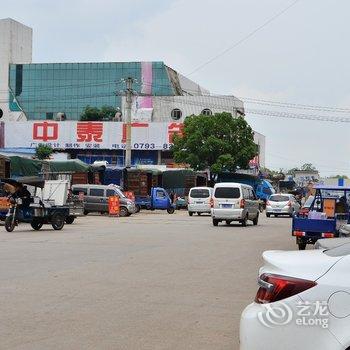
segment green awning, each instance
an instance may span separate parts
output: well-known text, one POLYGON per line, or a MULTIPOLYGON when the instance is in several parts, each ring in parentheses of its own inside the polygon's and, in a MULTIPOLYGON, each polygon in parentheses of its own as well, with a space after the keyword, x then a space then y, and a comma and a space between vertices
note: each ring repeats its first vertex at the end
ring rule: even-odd
POLYGON ((91 166, 78 159, 71 159, 73 160, 57 161, 45 161, 45 163, 49 165, 49 172, 53 173, 54 172, 68 173, 73 172, 87 172, 91 170, 91 166))
POLYGON ((11 177, 37 176, 41 173, 42 165, 42 161, 25 158, 17 156, 13 156, 9 157, 11 162, 10 165, 11 173, 11 177))

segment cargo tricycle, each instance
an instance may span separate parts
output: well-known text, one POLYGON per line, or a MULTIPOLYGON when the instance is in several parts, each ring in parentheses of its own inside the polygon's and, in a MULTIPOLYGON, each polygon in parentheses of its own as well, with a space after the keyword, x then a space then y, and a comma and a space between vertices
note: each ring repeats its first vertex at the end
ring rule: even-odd
POLYGON ((61 230, 64 226, 66 220, 69 215, 69 206, 56 206, 53 202, 47 201, 42 201, 40 197, 36 196, 36 192, 37 188, 44 188, 44 180, 31 178, 22 178, 21 180, 5 179, 1 180, 2 182, 11 184, 15 188, 20 188, 26 185, 32 186, 34 189, 34 195, 31 195, 30 198, 23 198, 15 192, 11 194, 9 199, 11 205, 6 216, 5 223, 5 227, 6 231, 11 232, 21 223, 29 223, 34 230, 40 230, 44 224, 48 224, 52 226, 54 230, 61 230))

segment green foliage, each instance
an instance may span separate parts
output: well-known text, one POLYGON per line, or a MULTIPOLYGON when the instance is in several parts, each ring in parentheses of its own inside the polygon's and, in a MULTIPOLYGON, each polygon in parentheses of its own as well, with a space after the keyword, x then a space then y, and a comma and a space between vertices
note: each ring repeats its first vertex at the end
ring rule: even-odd
POLYGON ((329 178, 344 179, 348 179, 350 178, 346 175, 334 175, 336 176, 332 176, 329 178))
POLYGON ((287 171, 287 175, 288 174, 295 176, 295 172, 298 171, 317 171, 316 167, 312 164, 310 163, 304 163, 300 168, 296 167, 293 168, 287 171))
POLYGON ((92 107, 88 105, 89 106, 86 106, 83 112, 80 117, 81 121, 95 121, 106 120, 110 120, 115 116, 117 109, 111 106, 102 106, 101 109, 100 109, 96 107, 92 107))
POLYGON ((316 171, 316 168, 310 163, 307 163, 303 164, 300 168, 300 170, 307 171, 316 171))
POLYGON ((104 120, 112 120, 114 117, 117 111, 115 107, 104 105, 106 106, 102 106, 100 110, 101 119, 104 120))
POLYGON ((53 151, 52 147, 49 146, 44 144, 39 144, 36 148, 35 154, 37 159, 42 160, 49 159, 53 151))
POLYGON ((222 171, 234 171, 238 168, 247 168, 250 160, 258 153, 258 148, 254 141, 254 135, 252 130, 243 117, 233 118, 231 114, 225 112, 216 114, 212 116, 198 115, 189 116, 185 119, 184 126, 184 133, 183 137, 175 137, 172 149, 175 161, 181 163, 188 163, 194 170, 203 170, 210 169, 212 174, 216 174, 222 171))

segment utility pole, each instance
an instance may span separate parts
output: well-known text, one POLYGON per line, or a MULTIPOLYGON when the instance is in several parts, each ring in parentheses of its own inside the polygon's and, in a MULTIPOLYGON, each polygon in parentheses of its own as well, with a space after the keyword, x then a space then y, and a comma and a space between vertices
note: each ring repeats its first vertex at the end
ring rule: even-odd
POLYGON ((126 144, 125 163, 125 167, 130 168, 131 166, 131 115, 132 101, 132 97, 133 93, 132 86, 134 79, 130 77, 129 76, 126 80, 126 89, 125 93, 126 97, 126 144))

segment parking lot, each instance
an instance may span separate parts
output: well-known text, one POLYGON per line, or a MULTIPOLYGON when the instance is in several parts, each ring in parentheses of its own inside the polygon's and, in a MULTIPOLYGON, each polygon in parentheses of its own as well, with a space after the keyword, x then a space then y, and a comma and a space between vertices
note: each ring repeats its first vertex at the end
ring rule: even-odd
POLYGON ((239 225, 213 227, 209 216, 190 216, 184 211, 171 215, 161 212, 145 212, 126 218, 114 218, 106 216, 89 216, 80 218, 72 225, 66 225, 62 231, 53 231, 49 225, 39 232, 31 230, 29 225, 22 224, 10 234, 0 227, 0 325, 1 349, 172 349, 238 349, 239 320, 242 309, 253 300, 257 289, 256 283, 257 271, 262 262, 260 253, 269 249, 297 249, 294 240, 290 234, 290 218, 266 218, 263 214, 257 227, 250 225, 244 228, 239 225))

